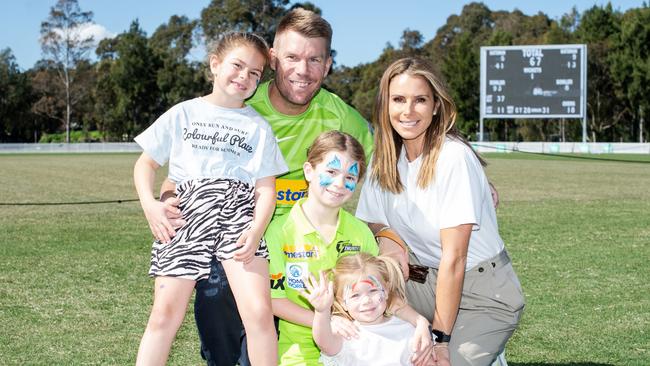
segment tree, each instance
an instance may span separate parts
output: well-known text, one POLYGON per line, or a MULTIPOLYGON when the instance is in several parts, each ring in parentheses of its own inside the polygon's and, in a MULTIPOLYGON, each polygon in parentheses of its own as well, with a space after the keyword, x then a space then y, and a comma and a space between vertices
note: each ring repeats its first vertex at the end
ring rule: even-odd
POLYGON ((103 121, 98 122, 102 129, 107 132, 109 138, 124 141, 128 141, 145 128, 162 112, 162 108, 156 78, 157 71, 160 67, 160 60, 152 50, 148 43, 148 39, 136 20, 131 25, 129 31, 119 35, 113 40, 106 40, 99 44, 98 50, 102 52, 99 56, 101 60, 98 69, 98 79, 95 94, 96 103, 95 116, 103 121))
POLYGON ((238 31, 253 32, 263 36, 268 42, 272 42, 277 23, 280 19, 287 11, 286 7, 289 3, 289 0, 212 0, 210 4, 201 11, 201 25, 207 41, 217 38, 219 35, 232 30, 238 31))
POLYGON ((70 119, 72 112, 72 107, 86 94, 81 92, 76 95, 72 93, 72 86, 76 80, 76 67, 82 61, 87 59, 88 52, 93 48, 93 36, 82 36, 81 27, 92 21, 92 12, 85 12, 81 11, 77 0, 58 0, 55 6, 51 8, 49 18, 41 24, 41 46, 45 58, 51 62, 51 66, 56 69, 59 82, 63 85, 65 96, 65 105, 66 111, 64 117, 66 133, 66 142, 70 142, 70 119))
POLYGON ((207 81, 203 71, 208 69, 198 62, 188 63, 187 56, 193 46, 193 41, 198 24, 197 20, 190 21, 187 17, 174 15, 169 19, 168 23, 160 25, 149 40, 149 47, 161 62, 157 74, 156 79, 162 100, 160 102, 162 109, 166 110, 173 105, 182 101, 204 94, 210 90, 210 85, 207 81))
POLYGON ((32 100, 31 87, 30 81, 26 74, 20 71, 11 50, 7 48, 8 49, 0 50, 0 142, 19 141, 26 141, 31 140, 31 134, 34 130, 31 117, 29 113, 29 106, 32 100))
POLYGON ((650 92, 650 8, 646 5, 640 8, 628 10, 622 17, 620 33, 614 38, 613 45, 615 52, 610 53, 611 68, 618 95, 625 99, 629 107, 630 113, 638 123, 638 128, 630 125, 631 135, 636 130, 638 134, 638 141, 642 142, 644 133, 643 119, 647 119, 650 111, 650 103, 648 99, 650 92))

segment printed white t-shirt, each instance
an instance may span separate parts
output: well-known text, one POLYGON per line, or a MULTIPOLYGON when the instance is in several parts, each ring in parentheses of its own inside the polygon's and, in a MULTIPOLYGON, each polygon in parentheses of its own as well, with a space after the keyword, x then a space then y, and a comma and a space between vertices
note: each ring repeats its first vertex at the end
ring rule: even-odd
POLYGON ((354 322, 360 328, 359 339, 344 340, 342 348, 336 355, 330 356, 321 353, 321 362, 326 366, 394 366, 398 365, 409 366, 413 364, 409 360, 412 354, 409 345, 415 331, 414 326, 394 316, 384 323, 372 325, 364 325, 354 322))
POLYGON ((398 162, 398 171, 404 188, 403 192, 397 195, 381 189, 375 180, 369 176, 362 189, 356 216, 366 222, 388 225, 406 242, 423 265, 435 268, 439 267, 441 256, 440 230, 464 224, 474 224, 470 238, 467 257, 466 271, 482 261, 492 258, 504 249, 504 244, 498 232, 496 215, 487 178, 481 165, 469 146, 453 138, 446 138, 436 164, 435 177, 428 187, 422 189, 417 186, 417 178, 422 161, 420 156, 410 163, 407 158, 403 147, 398 162))
POLYGON ((220 107, 199 97, 175 105, 162 115, 148 128, 134 139, 152 159, 162 166, 169 161, 169 179, 177 185, 188 179, 213 178, 230 178, 254 185, 257 179, 281 174, 289 170, 278 147, 275 137, 268 123, 251 106, 235 109, 220 107))

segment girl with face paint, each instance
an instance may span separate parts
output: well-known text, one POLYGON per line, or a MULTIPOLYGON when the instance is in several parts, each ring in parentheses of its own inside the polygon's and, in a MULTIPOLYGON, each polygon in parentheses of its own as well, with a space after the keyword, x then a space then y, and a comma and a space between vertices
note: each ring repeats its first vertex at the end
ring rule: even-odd
MULTIPOLYGON (((321 352, 312 339, 312 325, 316 320, 314 309, 305 297, 309 277, 334 267, 340 258, 362 254, 369 256, 379 254, 376 242, 367 225, 343 209, 343 205, 351 199, 366 168, 364 150, 357 140, 345 133, 334 130, 320 134, 308 150, 307 159, 303 167, 308 186, 307 197, 301 199, 294 205, 289 213, 274 220, 265 233, 265 239, 269 249, 272 306, 275 315, 279 317, 279 365, 321 365, 321 352)), ((358 311, 360 320, 369 323, 376 321, 383 322, 386 306, 391 304, 388 295, 391 291, 381 273, 372 272, 350 288, 349 309, 353 315, 358 311), (374 309, 376 315, 369 311, 366 301, 370 297, 377 305, 374 309)), ((426 319, 405 306, 398 316, 412 324, 418 324, 421 336, 415 343, 417 365, 423 365, 431 356, 433 347, 426 319)), ((336 317, 327 317, 328 329, 334 328, 341 338, 359 336, 352 318, 343 313, 336 317)), ((414 327, 408 323, 412 335, 414 327)))
POLYGON ((331 271, 333 282, 329 281, 325 273, 321 271, 319 280, 312 275, 307 282, 307 290, 303 293, 313 306, 315 313, 312 331, 314 340, 321 350, 321 361, 326 365, 412 365, 414 357, 410 341, 415 338, 416 327, 393 315, 405 307, 405 299, 404 280, 396 262, 388 257, 376 257, 362 253, 352 256, 342 257, 331 271), (329 319, 333 309, 334 314, 343 316, 354 321, 360 328, 359 338, 348 340, 332 332, 329 319))

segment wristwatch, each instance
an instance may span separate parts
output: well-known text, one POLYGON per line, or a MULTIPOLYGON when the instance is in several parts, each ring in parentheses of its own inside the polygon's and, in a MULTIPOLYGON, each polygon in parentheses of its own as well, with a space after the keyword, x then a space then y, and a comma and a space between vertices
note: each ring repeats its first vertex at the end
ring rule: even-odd
POLYGON ((450 342, 451 339, 451 335, 447 334, 442 331, 436 329, 432 329, 430 326, 430 330, 436 344, 437 343, 446 343, 450 342))

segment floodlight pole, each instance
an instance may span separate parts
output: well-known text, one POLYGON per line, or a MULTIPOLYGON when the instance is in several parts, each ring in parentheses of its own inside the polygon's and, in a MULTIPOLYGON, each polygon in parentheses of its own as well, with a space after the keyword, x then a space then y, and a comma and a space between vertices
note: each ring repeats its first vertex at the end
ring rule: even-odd
POLYGON ((587 44, 582 45, 582 66, 583 64, 582 71, 583 75, 582 76, 582 88, 584 89, 582 101, 583 122, 582 125, 582 142, 585 143, 587 142, 587 100, 588 96, 587 87, 587 44))

